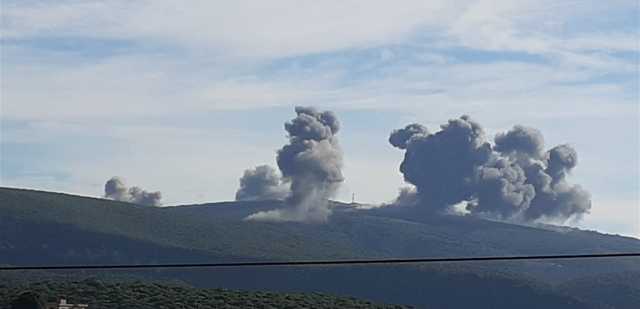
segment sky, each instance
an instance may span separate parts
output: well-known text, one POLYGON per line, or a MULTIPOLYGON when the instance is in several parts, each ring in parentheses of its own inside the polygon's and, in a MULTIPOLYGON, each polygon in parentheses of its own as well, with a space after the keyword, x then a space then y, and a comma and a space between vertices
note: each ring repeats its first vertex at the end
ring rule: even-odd
POLYGON ((244 169, 261 164, 275 165, 275 152, 288 141, 282 124, 294 117, 293 106, 306 104, 336 112, 343 126, 338 135, 344 154, 344 182, 336 199, 350 201, 353 192, 358 202, 376 204, 393 200, 404 183, 398 168, 403 154, 386 142, 391 131, 412 122, 422 123, 434 132, 449 119, 467 114, 482 124, 490 138, 518 124, 535 127, 544 134, 547 148, 567 142, 578 150, 579 164, 569 179, 592 192, 592 212, 574 226, 606 232, 640 237, 639 18, 638 1, 450 1, 193 1, 31 1, 4 0, 1 5, 0 36, 0 185, 101 197, 106 179, 116 175, 148 190, 162 191, 165 205, 232 200, 244 169))

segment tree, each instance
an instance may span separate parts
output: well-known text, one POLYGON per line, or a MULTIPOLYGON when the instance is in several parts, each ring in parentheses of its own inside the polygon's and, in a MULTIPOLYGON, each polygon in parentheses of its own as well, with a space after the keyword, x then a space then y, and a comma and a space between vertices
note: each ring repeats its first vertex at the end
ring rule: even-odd
POLYGON ((31 291, 27 291, 20 294, 17 298, 12 301, 10 309, 45 309, 45 307, 41 300, 40 296, 36 293, 31 291))

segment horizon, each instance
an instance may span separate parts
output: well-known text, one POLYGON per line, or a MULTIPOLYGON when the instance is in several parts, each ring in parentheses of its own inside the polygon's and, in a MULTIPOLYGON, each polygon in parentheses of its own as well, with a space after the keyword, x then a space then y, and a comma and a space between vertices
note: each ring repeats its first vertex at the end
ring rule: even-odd
POLYGON ((538 128, 545 137, 545 149, 567 142, 578 150, 578 165, 569 177, 570 183, 579 184, 591 193, 592 212, 571 226, 640 238, 640 128, 637 19, 635 1, 556 3, 551 1, 479 2, 463 8, 448 1, 408 2, 401 5, 374 3, 363 6, 342 4, 361 13, 348 17, 340 13, 346 9, 333 1, 298 7, 287 1, 262 7, 236 3, 219 8, 203 1, 174 12, 171 26, 163 21, 169 6, 166 2, 56 2, 8 1, 2 11, 0 185, 97 197, 104 196, 104 181, 119 175, 131 185, 162 192, 163 204, 190 204, 234 199, 243 171, 265 163, 276 167, 276 151, 288 142, 283 125, 293 117, 293 106, 311 106, 335 112, 342 126, 337 136, 344 155, 344 181, 333 198, 348 203, 355 192, 356 201, 368 204, 388 203, 396 198, 401 187, 407 186, 399 169, 404 154, 387 143, 390 132, 413 122, 425 125, 432 133, 449 120, 467 114, 484 126, 489 140, 517 125, 538 128), (292 14, 277 20, 272 16, 286 9, 292 14))

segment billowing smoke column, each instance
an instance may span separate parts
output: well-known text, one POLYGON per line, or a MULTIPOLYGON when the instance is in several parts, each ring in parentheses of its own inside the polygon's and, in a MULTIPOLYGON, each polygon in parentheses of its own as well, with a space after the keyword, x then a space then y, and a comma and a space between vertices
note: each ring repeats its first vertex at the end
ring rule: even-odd
POLYGON ((260 165, 253 169, 246 170, 240 180, 240 187, 236 194, 236 200, 240 201, 263 200, 281 200, 286 198, 289 193, 289 189, 282 181, 281 177, 273 167, 266 165, 260 165))
POLYGON ((339 123, 335 115, 329 111, 321 112, 309 107, 295 107, 297 117, 285 124, 285 129, 288 133, 289 143, 279 150, 277 156, 277 163, 282 175, 282 181, 290 186, 290 191, 286 199, 287 208, 257 213, 246 218, 252 220, 318 222, 326 221, 331 212, 328 200, 336 191, 343 180, 342 171, 342 153, 335 135, 339 130, 339 123))
POLYGON ((148 192, 136 186, 128 188, 120 177, 113 177, 107 181, 105 185, 105 197, 114 200, 149 206, 161 206, 161 192, 148 192))
POLYGON ((543 136, 538 130, 517 125, 507 132, 496 135, 493 146, 487 141, 482 127, 466 115, 441 126, 441 130, 430 135, 426 128, 416 123, 392 132, 389 141, 393 146, 405 150, 405 155, 400 167, 406 181, 416 186, 416 191, 403 190, 396 203, 407 203, 433 211, 445 211, 453 205, 464 202, 468 211, 472 214, 510 220, 525 221, 543 220, 564 221, 568 219, 578 219, 591 208, 590 194, 577 185, 571 185, 566 180, 566 175, 577 165, 577 153, 570 145, 559 145, 545 152, 543 136))

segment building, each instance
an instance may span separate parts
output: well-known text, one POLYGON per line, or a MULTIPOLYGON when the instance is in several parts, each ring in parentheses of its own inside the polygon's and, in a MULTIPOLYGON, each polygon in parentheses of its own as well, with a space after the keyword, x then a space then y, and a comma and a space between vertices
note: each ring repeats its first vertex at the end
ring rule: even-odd
POLYGON ((58 303, 50 303, 46 304, 45 309, 83 309, 88 308, 90 307, 86 304, 71 304, 67 303, 66 299, 62 298, 61 298, 58 303))

